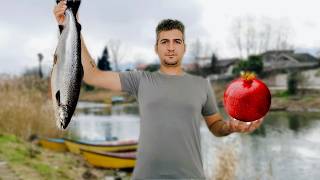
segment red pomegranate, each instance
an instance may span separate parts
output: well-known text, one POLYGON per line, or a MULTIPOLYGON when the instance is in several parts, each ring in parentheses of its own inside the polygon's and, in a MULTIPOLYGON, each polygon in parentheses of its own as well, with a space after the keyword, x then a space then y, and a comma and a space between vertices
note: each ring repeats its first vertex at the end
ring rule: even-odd
POLYGON ((233 80, 228 86, 224 93, 224 106, 227 113, 232 117, 238 120, 248 122, 254 121, 259 119, 266 115, 269 110, 271 103, 271 95, 269 90, 267 86, 260 80, 256 78, 254 73, 247 72, 242 74, 240 78, 233 80))

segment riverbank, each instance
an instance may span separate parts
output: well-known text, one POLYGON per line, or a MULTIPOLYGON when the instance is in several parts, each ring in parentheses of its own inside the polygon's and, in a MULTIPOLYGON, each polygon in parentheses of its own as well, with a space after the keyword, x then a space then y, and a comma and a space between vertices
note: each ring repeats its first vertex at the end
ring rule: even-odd
POLYGON ((76 155, 69 153, 59 153, 45 149, 33 143, 25 141, 13 135, 3 134, 0 137, 0 179, 21 179, 27 180, 42 179, 57 179, 61 180, 78 179, 104 179, 106 176, 113 177, 113 171, 94 168, 85 162, 81 156, 76 155))
POLYGON ((124 101, 120 103, 127 103, 134 102, 135 100, 135 98, 131 96, 124 92, 117 92, 104 89, 98 89, 97 87, 97 89, 90 91, 86 91, 82 90, 80 94, 79 100, 82 101, 92 102, 96 102, 108 104, 112 104, 112 97, 123 97, 124 99, 124 101))
POLYGON ((13 134, 26 140, 31 136, 35 134, 39 136, 50 137, 56 137, 64 134, 56 128, 56 122, 54 118, 54 114, 52 106, 52 102, 48 99, 47 86, 47 80, 37 78, 29 77, 23 78, 14 78, 8 79, 1 81, 0 86, 0 132, 2 133, 13 134))
POLYGON ((302 112, 320 112, 320 100, 319 96, 315 95, 304 95, 302 96, 287 96, 281 97, 273 96, 272 99, 271 110, 276 111, 283 111, 302 112))
MULTIPOLYGON (((312 94, 307 94, 291 96, 286 94, 284 90, 283 92, 272 93, 272 100, 270 110, 273 111, 297 111, 320 112, 320 97, 314 93, 312 94)), ((115 92, 102 89, 86 92, 82 92, 80 98, 81 101, 97 102, 111 104, 111 98, 114 96, 121 96, 126 100, 122 103, 131 103, 136 101, 134 97, 130 96, 126 93, 122 92, 115 92)), ((217 101, 219 106, 223 109, 223 94, 225 89, 225 85, 221 85, 217 86, 213 86, 217 101)))
MULTIPOLYGON (((320 98, 317 94, 319 93, 312 90, 310 94, 305 92, 298 95, 291 96, 286 93, 286 91, 272 91, 272 100, 271 104, 270 111, 282 111, 305 112, 305 111, 312 112, 320 112, 320 98)), ((86 91, 82 90, 80 96, 80 101, 95 102, 108 104, 112 104, 112 97, 118 96, 123 97, 124 101, 119 103, 131 103, 136 101, 136 99, 124 92, 116 92, 104 89, 97 88, 91 91, 86 91)), ((218 105, 221 108, 223 108, 223 97, 225 89, 227 88, 228 82, 217 82, 212 84, 218 105)))

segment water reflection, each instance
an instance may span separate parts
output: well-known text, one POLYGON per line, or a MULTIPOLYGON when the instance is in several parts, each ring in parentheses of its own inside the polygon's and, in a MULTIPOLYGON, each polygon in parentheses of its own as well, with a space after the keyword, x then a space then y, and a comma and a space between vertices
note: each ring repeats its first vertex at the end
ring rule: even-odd
POLYGON ((134 104, 111 106, 97 103, 79 102, 75 115, 73 119, 70 124, 70 129, 68 132, 68 136, 72 139, 96 141, 115 140, 121 140, 138 139, 139 127, 138 107, 134 104))
MULTIPOLYGON (((234 179, 242 180, 253 179, 278 179, 282 180, 318 179, 320 175, 320 141, 320 113, 309 113, 303 112, 299 113, 285 112, 270 112, 261 127, 253 133, 249 134, 233 134, 229 136, 221 138, 214 137, 209 131, 204 121, 202 122, 201 131, 202 140, 201 138, 204 169, 207 177, 220 177, 224 175, 234 176, 234 179)), ((85 140, 113 140, 117 139, 121 140, 138 139, 139 133, 139 122, 138 109, 136 104, 130 105, 125 105, 109 106, 98 104, 86 104, 80 103, 77 113, 70 126, 69 137, 85 140)))
POLYGON ((113 106, 108 104, 108 105, 100 103, 84 102, 79 102, 78 106, 77 107, 77 113, 87 115, 93 114, 99 116, 105 116, 116 115, 129 114, 137 116, 139 114, 139 110, 138 109, 137 104, 131 104, 115 105, 113 106))
POLYGON ((298 180, 303 179, 318 179, 320 176, 320 172, 316 169, 320 168, 320 113, 306 113, 270 112, 262 126, 255 132, 251 134, 235 134, 222 138, 216 138, 210 135, 206 128, 202 128, 203 140, 203 150, 206 172, 209 177, 219 177, 216 171, 221 165, 215 155, 220 151, 226 147, 235 152, 236 159, 235 178, 240 180, 253 179, 279 179, 281 180, 294 179, 298 180))

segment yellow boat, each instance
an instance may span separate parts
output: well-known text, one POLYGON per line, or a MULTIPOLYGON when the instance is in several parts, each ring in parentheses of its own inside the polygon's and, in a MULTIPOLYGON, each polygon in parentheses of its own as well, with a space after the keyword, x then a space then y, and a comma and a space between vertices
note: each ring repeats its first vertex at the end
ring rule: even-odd
POLYGON ((103 142, 98 143, 88 142, 76 141, 68 139, 65 139, 65 143, 69 151, 76 154, 80 154, 80 149, 91 151, 105 152, 124 151, 134 151, 136 150, 138 145, 137 141, 133 140, 121 141, 113 141, 109 142, 109 141, 102 143, 103 142))
POLYGON ((68 150, 67 147, 64 142, 64 139, 58 138, 43 138, 39 140, 40 145, 45 148, 48 149, 60 152, 66 152, 68 150))
POLYGON ((81 153, 84 158, 85 159, 92 165, 96 167, 119 170, 121 169, 130 170, 132 171, 135 165, 136 161, 136 151, 122 152, 101 152, 82 150, 81 148, 81 153))

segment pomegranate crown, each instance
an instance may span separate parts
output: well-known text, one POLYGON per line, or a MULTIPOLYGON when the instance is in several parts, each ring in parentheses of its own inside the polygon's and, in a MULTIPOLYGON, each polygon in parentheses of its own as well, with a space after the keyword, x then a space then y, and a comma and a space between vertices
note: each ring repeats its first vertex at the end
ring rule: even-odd
POLYGON ((255 79, 256 75, 254 72, 246 71, 241 71, 240 76, 241 74, 241 78, 242 78, 247 82, 252 82, 253 79, 255 79))

